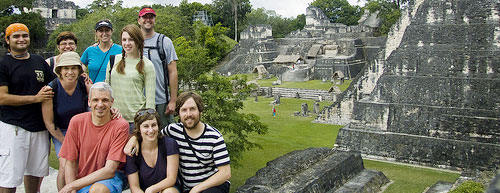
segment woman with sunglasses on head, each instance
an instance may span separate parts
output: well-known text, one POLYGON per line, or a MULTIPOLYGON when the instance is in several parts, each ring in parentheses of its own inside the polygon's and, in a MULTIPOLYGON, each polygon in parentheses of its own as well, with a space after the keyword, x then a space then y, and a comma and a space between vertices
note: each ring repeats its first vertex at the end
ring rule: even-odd
POLYGON ((130 124, 130 134, 134 126, 134 113, 143 108, 155 108, 155 97, 156 75, 153 64, 149 59, 143 57, 144 38, 140 29, 140 28, 135 25, 131 24, 123 27, 121 34, 121 38, 123 49, 122 54, 112 56, 107 68, 106 82, 110 84, 115 94, 114 102, 114 106, 119 109, 123 116, 130 124))
POLYGON ((113 28, 111 22, 108 20, 102 20, 97 22, 95 28, 95 34, 97 41, 97 45, 93 45, 88 47, 83 53, 81 57, 81 62, 88 67, 89 76, 92 82, 101 82, 105 80, 106 72, 106 65, 108 64, 110 56, 113 55, 120 54, 122 51, 122 46, 113 43, 112 39, 113 28))
POLYGON ((139 110, 134 117, 134 122, 136 126, 133 131, 133 135, 138 139, 140 146, 139 144, 138 156, 127 156, 127 160, 125 168, 125 172, 128 176, 131 193, 179 193, 180 185, 176 184, 176 181, 179 164, 179 150, 176 141, 166 136, 160 137, 159 132, 158 125, 159 116, 153 108, 139 110))

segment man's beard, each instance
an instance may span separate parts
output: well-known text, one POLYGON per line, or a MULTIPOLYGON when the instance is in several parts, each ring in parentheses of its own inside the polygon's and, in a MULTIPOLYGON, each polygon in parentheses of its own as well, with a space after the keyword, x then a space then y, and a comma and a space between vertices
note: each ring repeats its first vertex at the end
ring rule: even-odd
POLYGON ((190 126, 189 128, 188 124, 185 123, 188 121, 184 121, 182 122, 185 128, 189 130, 191 130, 195 128, 200 122, 200 121, 199 117, 198 119, 194 118, 189 118, 194 120, 192 121, 194 122, 191 128, 190 126))

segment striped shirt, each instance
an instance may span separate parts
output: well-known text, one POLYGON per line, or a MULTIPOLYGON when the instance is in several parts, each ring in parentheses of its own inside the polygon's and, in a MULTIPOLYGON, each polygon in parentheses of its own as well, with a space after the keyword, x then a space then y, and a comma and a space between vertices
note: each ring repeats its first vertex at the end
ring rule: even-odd
POLYGON ((177 141, 179 146, 180 158, 180 169, 185 190, 188 190, 199 184, 207 179, 218 171, 217 167, 218 167, 230 164, 230 158, 222 134, 216 129, 206 124, 203 134, 199 137, 195 139, 188 137, 181 122, 180 123, 172 124, 161 130, 162 134, 167 135, 177 141), (193 152, 192 147, 195 151, 193 152), (191 143, 192 149, 190 146, 191 143))

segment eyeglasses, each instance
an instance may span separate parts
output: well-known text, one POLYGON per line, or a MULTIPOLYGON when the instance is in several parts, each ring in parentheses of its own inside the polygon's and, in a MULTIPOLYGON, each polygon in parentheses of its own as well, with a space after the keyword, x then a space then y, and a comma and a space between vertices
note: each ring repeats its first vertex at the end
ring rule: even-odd
POLYGON ((146 114, 146 113, 150 114, 154 114, 156 113, 155 109, 142 109, 144 110, 140 110, 137 112, 137 116, 142 116, 146 114))
POLYGON ((61 43, 58 45, 63 46, 73 46, 77 45, 73 42, 68 42, 70 43, 61 43))

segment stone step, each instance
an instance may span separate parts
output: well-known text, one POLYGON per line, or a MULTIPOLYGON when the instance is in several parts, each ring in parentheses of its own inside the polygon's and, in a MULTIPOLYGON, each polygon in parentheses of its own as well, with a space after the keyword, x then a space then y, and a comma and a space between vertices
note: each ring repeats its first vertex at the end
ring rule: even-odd
POLYGON ((431 43, 438 44, 454 44, 465 45, 464 49, 470 49, 482 47, 489 48, 489 42, 493 41, 496 37, 495 36, 496 27, 499 23, 490 23, 486 24, 473 24, 451 25, 412 25, 407 28, 407 33, 404 34, 411 37, 404 41, 402 45, 408 45, 427 44, 431 43))
POLYGON ((355 177, 350 180, 340 188, 335 191, 330 191, 326 193, 370 193, 379 192, 382 186, 385 184, 390 182, 388 178, 381 172, 380 171, 368 170, 366 169, 361 172, 355 177))
POLYGON ((334 147, 343 150, 360 151, 360 153, 378 157, 398 162, 415 164, 433 167, 455 170, 466 168, 484 170, 494 170, 500 163, 500 145, 468 141, 463 141, 451 139, 447 139, 385 131, 366 130, 362 128, 351 128, 347 126, 340 129, 334 147))
MULTIPOLYGON (((267 166, 257 171, 256 175, 248 179, 245 184, 237 189, 237 193, 270 193, 293 192, 323 192, 334 191, 346 184, 349 180, 354 178, 364 171, 363 162, 359 153, 344 151, 332 150, 328 148, 311 148, 304 150, 299 150, 291 152, 267 163, 267 166)), ((379 186, 374 183, 378 179, 382 182, 388 182, 387 178, 384 180, 369 176, 375 176, 370 172, 361 174, 356 181, 355 179, 352 183, 373 184, 368 186, 372 187, 379 186)))
POLYGON ((500 123, 498 112, 494 110, 490 110, 474 108, 468 108, 436 106, 419 104, 419 105, 404 103, 378 103, 371 101, 357 101, 353 109, 353 119, 350 125, 351 128, 367 129, 372 130, 371 127, 384 131, 441 138, 488 143, 500 144, 500 134, 498 130, 500 123), (408 125, 418 126, 419 130, 411 129, 408 125))
POLYGON ((450 191, 453 186, 453 183, 447 182, 439 181, 427 189, 424 193, 446 193, 450 191))

